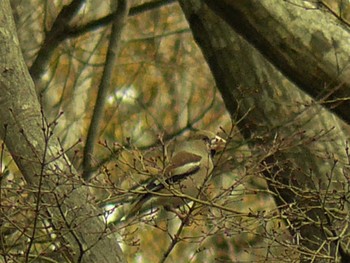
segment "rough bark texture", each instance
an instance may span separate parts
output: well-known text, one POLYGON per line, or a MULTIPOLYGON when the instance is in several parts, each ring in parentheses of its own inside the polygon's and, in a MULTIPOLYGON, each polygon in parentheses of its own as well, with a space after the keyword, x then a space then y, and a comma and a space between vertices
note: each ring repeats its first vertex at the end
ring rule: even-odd
POLYGON ((21 54, 9 1, 3 0, 0 4, 0 113, 1 135, 5 142, 8 149, 29 185, 37 195, 37 204, 40 211, 44 210, 50 215, 49 219, 58 236, 57 240, 61 243, 60 253, 64 255, 58 262, 64 262, 68 259, 72 262, 124 262, 121 251, 114 237, 109 233, 105 223, 100 218, 101 211, 95 208, 87 187, 83 185, 82 181, 66 159, 57 140, 46 125, 40 110, 40 105, 30 76, 21 54))
MULTIPOLYGON (((348 240, 339 234, 347 229, 346 215, 349 211, 347 203, 343 206, 340 200, 347 192, 348 181, 342 170, 348 162, 345 152, 346 135, 343 130, 344 123, 318 104, 312 103, 312 99, 302 92, 286 78, 255 49, 235 32, 218 16, 213 13, 201 0, 181 0, 180 3, 189 23, 195 39, 204 54, 228 109, 232 116, 245 117, 238 124, 246 139, 250 141, 252 148, 264 152, 266 157, 262 164, 269 168, 264 171, 270 187, 278 194, 276 200, 280 208, 289 207, 294 212, 285 214, 282 208, 280 214, 285 215, 293 236, 301 235, 300 242, 303 246, 301 259, 308 262, 313 254, 319 263, 323 256, 329 256, 338 261, 342 253, 342 263, 349 259, 344 253, 348 240), (330 200, 331 195, 335 200, 330 200)), ((263 15, 262 11, 256 10, 254 5, 260 6, 260 1, 232 1, 234 6, 247 8, 241 13, 231 13, 231 17, 248 19, 254 12, 263 15)), ((262 18, 260 22, 265 29, 265 35, 273 35, 275 28, 262 18)), ((297 59, 290 58, 284 62, 302 68, 297 59)), ((250 38, 258 38, 262 35, 252 29, 250 38)), ((276 56, 286 56, 271 50, 270 61, 276 56)), ((322 39, 315 39, 315 45, 323 44, 322 39)), ((289 48, 293 49, 292 43, 285 43, 289 48)), ((279 8, 277 3, 271 9, 279 8)), ((219 1, 224 4, 229 1, 219 1)), ((219 15, 226 16, 219 11, 219 15)), ((295 49, 295 53, 302 52, 295 49)))
POLYGON ((204 0, 208 5, 213 10, 252 45, 258 49, 267 59, 300 88, 331 110, 348 123, 350 123, 350 114, 348 113, 350 105, 350 71, 348 54, 350 53, 350 34, 348 28, 340 24, 340 20, 325 9, 312 4, 308 1, 293 1, 259 0, 225 0, 221 1, 211 0, 204 0))

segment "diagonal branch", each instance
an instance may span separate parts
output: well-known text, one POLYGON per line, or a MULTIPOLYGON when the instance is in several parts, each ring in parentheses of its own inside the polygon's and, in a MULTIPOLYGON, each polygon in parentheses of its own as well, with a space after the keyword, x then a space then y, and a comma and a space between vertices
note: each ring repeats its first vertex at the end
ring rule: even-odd
POLYGON ((88 181, 91 177, 92 173, 92 158, 94 151, 94 147, 96 143, 97 139, 99 135, 99 123, 103 116, 105 101, 106 101, 107 93, 111 80, 114 67, 117 61, 117 57, 119 52, 121 39, 121 35, 128 15, 129 8, 127 0, 118 0, 118 8, 114 14, 114 18, 112 26, 109 44, 106 57, 106 61, 101 81, 99 87, 95 105, 92 118, 90 125, 84 150, 83 161, 83 176, 84 180, 88 181))
MULTIPOLYGON (((38 81, 45 70, 55 50, 60 43, 67 39, 77 37, 107 25, 113 21, 115 14, 113 13, 84 25, 75 27, 69 25, 70 22, 74 17, 81 6, 86 0, 75 0, 69 5, 64 7, 56 19, 50 31, 46 33, 45 38, 35 60, 30 68, 30 73, 35 83, 38 81)), ((147 11, 152 10, 177 1, 174 0, 159 0, 151 2, 145 3, 131 8, 129 12, 129 16, 134 16, 147 11)))
POLYGON ((35 83, 38 80, 43 72, 45 70, 49 60, 57 47, 65 38, 64 34, 63 34, 71 20, 73 19, 80 8, 85 2, 85 0, 74 0, 68 5, 63 7, 61 11, 58 15, 51 28, 49 32, 46 32, 45 38, 35 60, 30 68, 30 73, 35 83))
MULTIPOLYGON (((113 21, 113 18, 114 14, 110 14, 106 16, 90 22, 84 25, 69 28, 65 33, 66 38, 70 38, 77 37, 100 28, 109 24, 113 21)), ((130 16, 135 16, 144 12, 152 10, 166 5, 171 4, 176 2, 176 0, 159 0, 157 1, 149 2, 130 8, 129 15, 130 16)))
POLYGON ((320 9, 316 5, 309 8, 304 8, 300 5, 294 5, 288 1, 280 1, 266 0, 262 1, 228 0, 219 1, 211 0, 204 0, 210 9, 223 19, 239 34, 258 50, 287 77, 301 89, 309 94, 348 123, 350 123, 349 109, 350 105, 350 62, 348 55, 350 51, 348 40, 350 36, 348 28, 341 26, 338 19, 330 13, 320 9))

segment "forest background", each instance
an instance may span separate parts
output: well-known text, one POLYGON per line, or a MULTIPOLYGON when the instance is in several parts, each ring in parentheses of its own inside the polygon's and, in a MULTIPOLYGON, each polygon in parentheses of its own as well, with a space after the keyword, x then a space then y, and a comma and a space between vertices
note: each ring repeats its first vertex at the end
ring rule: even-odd
POLYGON ((145 262, 349 262, 349 196, 350 162, 348 145, 350 116, 349 40, 350 2, 343 0, 304 1, 300 0, 164 0, 146 1, 136 0, 96 1, 2 0, 0 4, 0 129, 1 138, 0 245, 1 262, 145 262), (209 200, 198 200, 181 209, 187 220, 163 210, 138 217, 128 226, 119 227, 112 214, 117 208, 106 204, 116 196, 127 193, 135 181, 149 178, 163 169, 164 146, 173 141, 185 140, 195 128, 215 131, 227 140, 226 148, 215 160, 214 177, 209 187, 209 200))

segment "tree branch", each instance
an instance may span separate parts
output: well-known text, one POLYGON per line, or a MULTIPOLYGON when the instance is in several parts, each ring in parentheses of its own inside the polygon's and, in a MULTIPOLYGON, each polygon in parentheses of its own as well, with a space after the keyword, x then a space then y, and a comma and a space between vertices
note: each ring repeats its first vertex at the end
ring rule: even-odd
MULTIPOLYGON (((41 111, 40 103, 36 94, 34 85, 22 56, 10 5, 8 0, 2 0, 0 4, 0 123, 0 135, 5 141, 6 146, 30 188, 29 196, 37 190, 37 205, 36 216, 40 208, 40 217, 46 216, 45 220, 52 222, 52 228, 58 231, 53 233, 59 236, 56 240, 64 257, 73 262, 96 262, 97 257, 99 262, 125 262, 119 246, 106 229, 106 223, 100 218, 104 211, 96 207, 88 187, 84 185, 81 179, 69 163, 57 139, 53 133, 52 127, 47 122, 41 111)), ((30 252, 31 244, 26 252, 28 257, 30 252)), ((36 227, 35 221, 31 227, 36 227)), ((35 230, 31 236, 34 238, 35 230)))
POLYGON ((241 0, 225 0, 221 1, 205 0, 204 2, 219 16, 223 19, 238 33, 257 49, 287 77, 291 80, 300 88, 309 94, 315 99, 350 124, 350 72, 348 55, 350 51, 348 40, 350 36, 348 29, 340 26, 337 18, 331 14, 317 8, 309 9, 288 3, 288 1, 254 0, 249 1, 241 0), (306 16, 309 22, 302 19, 295 18, 305 18, 306 16))
MULTIPOLYGON (((113 13, 104 17, 80 26, 68 26, 71 20, 84 2, 86 0, 75 0, 69 5, 64 7, 56 19, 50 31, 46 33, 45 38, 35 60, 30 68, 30 73, 35 83, 38 81, 45 70, 50 60, 53 53, 59 44, 65 40, 71 38, 78 37, 82 35, 107 25, 113 21, 115 14, 113 13)), ((131 8, 129 12, 129 16, 134 16, 147 11, 152 10, 177 1, 175 0, 159 0, 146 3, 131 8)))
POLYGON ((104 111, 104 107, 107 95, 108 88, 111 81, 113 70, 116 63, 119 52, 121 39, 121 35, 128 15, 129 7, 127 0, 118 0, 118 6, 116 11, 114 14, 113 21, 110 38, 106 57, 106 61, 101 81, 99 87, 95 105, 92 118, 90 125, 84 150, 83 161, 83 177, 86 181, 90 180, 92 173, 93 166, 92 165, 92 158, 94 151, 94 147, 96 143, 98 137, 99 127, 100 120, 102 119, 104 111))
POLYGON ((58 15, 53 24, 49 32, 46 32, 44 42, 43 42, 35 60, 29 70, 31 76, 34 82, 38 80, 46 69, 48 62, 59 43, 63 41, 65 37, 63 33, 72 19, 76 14, 85 1, 86 0, 73 0, 70 4, 63 7, 61 11, 58 15))

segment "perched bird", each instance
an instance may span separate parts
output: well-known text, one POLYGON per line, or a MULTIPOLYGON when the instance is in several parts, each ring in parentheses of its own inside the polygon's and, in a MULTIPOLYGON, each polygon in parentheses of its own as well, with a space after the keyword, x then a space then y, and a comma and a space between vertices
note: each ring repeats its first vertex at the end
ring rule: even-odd
POLYGON ((174 151, 170 158, 169 163, 160 175, 154 177, 146 184, 138 187, 135 192, 141 193, 129 206, 124 213, 124 215, 117 220, 127 220, 138 214, 142 214, 147 211, 153 208, 163 207, 171 209, 180 207, 190 201, 186 196, 193 198, 198 198, 206 182, 210 180, 213 170, 213 163, 212 158, 216 152, 224 148, 226 141, 213 133, 206 131, 201 131, 196 133, 187 141, 180 142, 174 146, 174 151))

